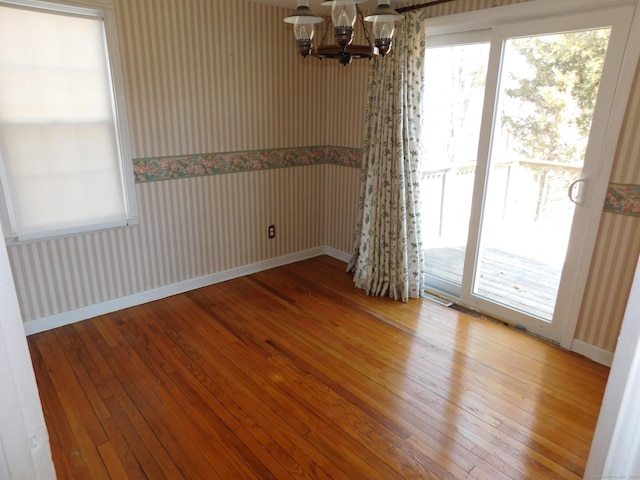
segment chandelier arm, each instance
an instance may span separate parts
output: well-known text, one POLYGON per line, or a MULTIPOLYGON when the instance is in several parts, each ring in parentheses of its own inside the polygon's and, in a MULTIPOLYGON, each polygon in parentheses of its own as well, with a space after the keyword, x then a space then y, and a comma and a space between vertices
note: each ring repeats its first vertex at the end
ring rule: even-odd
POLYGON ((397 8, 395 10, 400 13, 402 13, 420 9, 441 4, 450 2, 455 0, 433 0, 428 2, 405 7, 397 8))

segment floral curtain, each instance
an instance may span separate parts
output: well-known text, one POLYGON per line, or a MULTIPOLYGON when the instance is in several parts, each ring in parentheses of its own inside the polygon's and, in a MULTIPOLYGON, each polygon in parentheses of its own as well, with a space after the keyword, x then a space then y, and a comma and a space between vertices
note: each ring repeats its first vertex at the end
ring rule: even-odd
POLYGON ((426 15, 424 9, 406 13, 404 22, 399 23, 391 53, 387 57, 375 59, 369 70, 368 102, 365 123, 366 127, 360 193, 360 210, 355 243, 355 252, 347 269, 353 272, 356 286, 365 290, 369 295, 388 296, 403 301, 420 296, 422 282, 422 247, 420 237, 420 215, 419 211, 421 104, 424 81, 424 55, 426 35, 425 26, 426 15))

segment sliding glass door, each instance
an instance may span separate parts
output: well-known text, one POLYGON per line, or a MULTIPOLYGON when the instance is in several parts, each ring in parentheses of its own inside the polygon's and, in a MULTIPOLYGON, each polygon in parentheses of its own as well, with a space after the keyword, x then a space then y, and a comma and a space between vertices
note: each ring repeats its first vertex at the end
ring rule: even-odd
POLYGON ((488 164, 484 203, 479 224, 479 240, 471 293, 484 301, 493 302, 538 318, 546 322, 552 321, 576 205, 579 200, 579 190, 568 194, 572 184, 582 178, 587 146, 611 28, 607 27, 577 31, 504 39, 495 118, 488 164))
POLYGON ((457 302, 560 343, 573 300, 582 294, 579 286, 585 284, 575 261, 584 255, 585 233, 602 205, 589 189, 603 171, 601 154, 629 27, 623 7, 505 25, 469 35, 472 39, 465 41, 464 35, 434 38, 426 51, 425 151, 423 169, 423 199, 427 288, 454 298, 457 302))
POLYGON ((426 74, 424 128, 425 148, 422 165, 422 182, 423 228, 428 284, 437 290, 458 298, 462 281, 475 174, 490 47, 488 39, 490 31, 478 33, 456 35, 432 40, 425 53, 426 74))

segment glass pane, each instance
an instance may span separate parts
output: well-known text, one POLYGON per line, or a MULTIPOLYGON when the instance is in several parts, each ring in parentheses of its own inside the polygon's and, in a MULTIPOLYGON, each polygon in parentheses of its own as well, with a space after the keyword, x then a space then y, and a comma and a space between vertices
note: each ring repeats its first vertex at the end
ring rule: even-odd
POLYGON ((427 49, 425 62, 426 68, 424 127, 425 150, 422 167, 422 184, 423 230, 427 273, 457 285, 461 285, 471 205, 489 51, 489 43, 458 45, 427 49))
POLYGON ((565 259, 575 206, 568 198, 567 191, 570 183, 580 177, 609 37, 610 29, 591 30, 513 39, 505 42, 504 54, 481 229, 481 240, 473 293, 488 299, 550 322, 553 316, 561 273, 565 259))
POLYGON ((1 6, 0 11, 0 44, 13 47, 0 49, 0 150, 2 154, 6 189, 11 195, 10 202, 15 232, 22 235, 45 232, 121 220, 126 216, 109 68, 102 19, 51 12, 1 6))

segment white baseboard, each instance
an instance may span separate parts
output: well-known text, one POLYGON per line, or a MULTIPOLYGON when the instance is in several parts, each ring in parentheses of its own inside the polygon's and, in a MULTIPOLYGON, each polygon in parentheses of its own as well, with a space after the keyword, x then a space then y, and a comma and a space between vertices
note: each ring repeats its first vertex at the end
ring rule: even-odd
POLYGON ((574 339, 572 343, 571 350, 572 351, 588 358, 596 362, 606 366, 611 367, 613 359, 614 353, 579 340, 574 339))
POLYGON ((346 262, 351 257, 345 253, 327 246, 323 246, 306 250, 224 271, 146 291, 66 312, 26 322, 24 324, 26 334, 31 335, 127 308, 214 284, 256 273, 281 266, 322 255, 327 255, 346 262))
POLYGON ((342 261, 347 263, 351 260, 352 254, 346 253, 331 247, 325 246, 323 249, 323 253, 334 258, 342 261))

